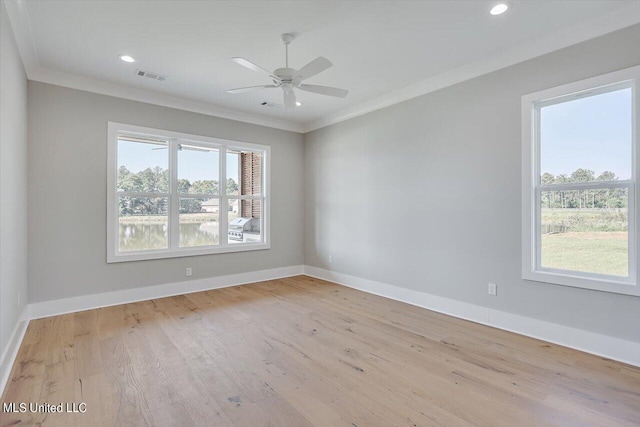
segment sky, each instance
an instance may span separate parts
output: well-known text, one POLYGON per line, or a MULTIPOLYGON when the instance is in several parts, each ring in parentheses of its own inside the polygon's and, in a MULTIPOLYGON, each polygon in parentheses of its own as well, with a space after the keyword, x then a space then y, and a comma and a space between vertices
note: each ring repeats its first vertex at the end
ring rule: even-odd
MULTIPOLYGON (((168 168, 168 150, 159 145, 124 141, 118 141, 118 168, 123 165, 132 172, 136 173, 150 167, 160 166, 163 170, 168 168)), ((198 180, 218 180, 219 170, 219 151, 204 152, 185 149, 178 152, 178 179, 187 179, 192 183, 198 180)), ((237 155, 227 154, 227 176, 238 182, 238 162, 237 155)))
POLYGON ((596 177, 605 170, 612 171, 621 179, 631 179, 632 91, 628 88, 545 107, 541 108, 541 173, 548 172, 555 175, 564 174, 569 175, 578 168, 594 170, 596 177))

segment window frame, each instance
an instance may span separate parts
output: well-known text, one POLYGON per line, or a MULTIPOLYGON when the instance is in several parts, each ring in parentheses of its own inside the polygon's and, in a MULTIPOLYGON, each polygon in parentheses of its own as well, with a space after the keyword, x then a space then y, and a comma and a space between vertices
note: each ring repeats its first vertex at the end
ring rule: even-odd
POLYGON ((640 199, 638 181, 638 168, 640 164, 637 126, 640 121, 638 115, 640 111, 638 92, 638 82, 640 82, 640 65, 618 71, 544 90, 522 96, 521 110, 522 114, 522 279, 613 293, 640 296, 640 287, 637 280, 638 274, 640 239, 637 232, 638 220, 637 204, 640 199), (592 96, 628 87, 632 92, 632 175, 630 180, 581 182, 577 183, 542 185, 541 181, 540 156, 540 108, 588 96, 592 96), (541 192, 552 191, 609 188, 628 188, 628 256, 629 276, 625 277, 567 270, 540 267, 541 251, 541 192))
POLYGON ((193 256, 261 250, 270 249, 270 146, 145 127, 108 121, 107 171, 107 263, 112 263, 193 256), (168 145, 169 190, 160 196, 154 193, 133 193, 142 194, 146 197, 168 197, 168 248, 139 251, 119 251, 119 224, 118 197, 122 195, 117 188, 118 152, 117 154, 118 137, 120 133, 165 139, 168 145), (178 146, 180 142, 219 150, 218 195, 186 194, 178 193, 177 165, 178 161, 178 146), (215 245, 192 247, 180 247, 179 234, 179 212, 180 198, 218 198, 219 243, 215 245), (226 195, 226 150, 243 150, 259 152, 263 155, 261 193, 257 196, 226 195), (261 213, 260 224, 261 242, 251 243, 228 243, 228 200, 242 198, 252 198, 261 200, 261 213))

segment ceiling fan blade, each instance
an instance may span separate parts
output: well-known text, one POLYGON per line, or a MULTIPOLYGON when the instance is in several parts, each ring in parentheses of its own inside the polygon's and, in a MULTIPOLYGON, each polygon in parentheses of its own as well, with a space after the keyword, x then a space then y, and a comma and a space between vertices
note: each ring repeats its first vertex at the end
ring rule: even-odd
POLYGON ((182 150, 193 151, 207 152, 216 151, 216 149, 210 149, 202 147, 190 145, 182 144, 178 144, 178 148, 181 152, 182 150))
POLYGON ((295 108, 296 106, 296 98, 295 94, 293 90, 287 90, 289 91, 284 91, 284 101, 285 107, 290 108, 295 108))
MULTIPOLYGON (((198 147, 180 144, 178 144, 178 151, 187 150, 208 152, 213 150, 198 147)), ((151 150, 161 150, 168 149, 168 147, 162 147, 158 148, 154 148, 151 150)))
POLYGON ((300 80, 304 80, 313 76, 329 68, 333 65, 329 60, 323 57, 319 57, 309 63, 299 70, 296 74, 296 78, 300 80))
POLYGON ((301 84, 298 88, 301 90, 330 96, 339 97, 343 98, 347 96, 348 90, 337 88, 324 86, 304 84, 301 84))
POLYGON ((251 91, 259 89, 271 88, 275 88, 279 86, 273 85, 261 85, 259 86, 255 86, 239 88, 231 89, 226 91, 226 92, 235 94, 236 93, 242 93, 251 91))
POLYGON ((232 57, 231 60, 245 67, 254 71, 262 73, 266 73, 268 75, 272 78, 279 80, 277 77, 272 74, 272 72, 249 61, 243 58, 239 57, 232 57))

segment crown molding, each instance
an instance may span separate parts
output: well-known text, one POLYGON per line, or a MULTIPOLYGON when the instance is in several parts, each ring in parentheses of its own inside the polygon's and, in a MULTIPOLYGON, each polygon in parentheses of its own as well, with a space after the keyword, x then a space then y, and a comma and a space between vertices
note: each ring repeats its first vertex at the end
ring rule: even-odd
POLYGON ((485 58, 439 75, 431 77, 411 85, 359 104, 305 123, 301 123, 228 109, 217 105, 164 94, 128 86, 48 69, 39 65, 37 51, 31 29, 26 0, 1 0, 6 8, 26 72, 29 79, 46 83, 137 101, 209 115, 279 129, 301 133, 305 133, 344 121, 424 95, 557 50, 640 23, 640 2, 561 31, 485 58))
POLYGON ((38 61, 37 52, 34 40, 32 36, 32 32, 31 25, 27 9, 27 4, 26 0, 2 0, 2 4, 6 11, 23 64, 28 78, 29 76, 29 71, 38 65, 38 61))
POLYGON ((2 0, 2 4, 6 6, 7 13, 28 79, 45 83, 136 101, 203 114, 258 125, 299 133, 303 133, 303 124, 295 122, 248 113, 226 108, 213 104, 169 95, 106 81, 98 80, 78 75, 57 71, 40 66, 36 47, 32 33, 26 0, 16 0, 12 1, 2 0))
POLYGON ((309 132, 344 121, 418 97, 510 66, 576 44, 640 23, 640 1, 613 12, 568 28, 558 33, 554 33, 508 50, 502 51, 493 55, 442 74, 428 78, 419 82, 376 98, 308 122, 304 126, 304 134, 309 132))
POLYGON ((129 100, 142 102, 187 111, 273 128, 300 133, 304 130, 302 124, 284 120, 247 113, 222 107, 209 103, 201 102, 119 84, 53 70, 40 67, 33 67, 28 74, 30 80, 111 96, 129 100))

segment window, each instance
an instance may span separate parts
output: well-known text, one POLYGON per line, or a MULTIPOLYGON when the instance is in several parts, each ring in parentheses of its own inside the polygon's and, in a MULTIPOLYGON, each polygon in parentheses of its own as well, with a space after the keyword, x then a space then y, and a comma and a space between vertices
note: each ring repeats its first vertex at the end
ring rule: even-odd
POLYGON ((265 146, 191 135, 110 122, 108 140, 107 262, 116 262, 268 249, 269 165, 269 147, 265 146))
POLYGON ((637 183, 638 151, 637 134, 638 107, 637 84, 640 77, 640 66, 524 96, 522 100, 523 126, 523 279, 632 295, 640 295, 637 279, 638 252, 637 213, 638 188, 637 183))

